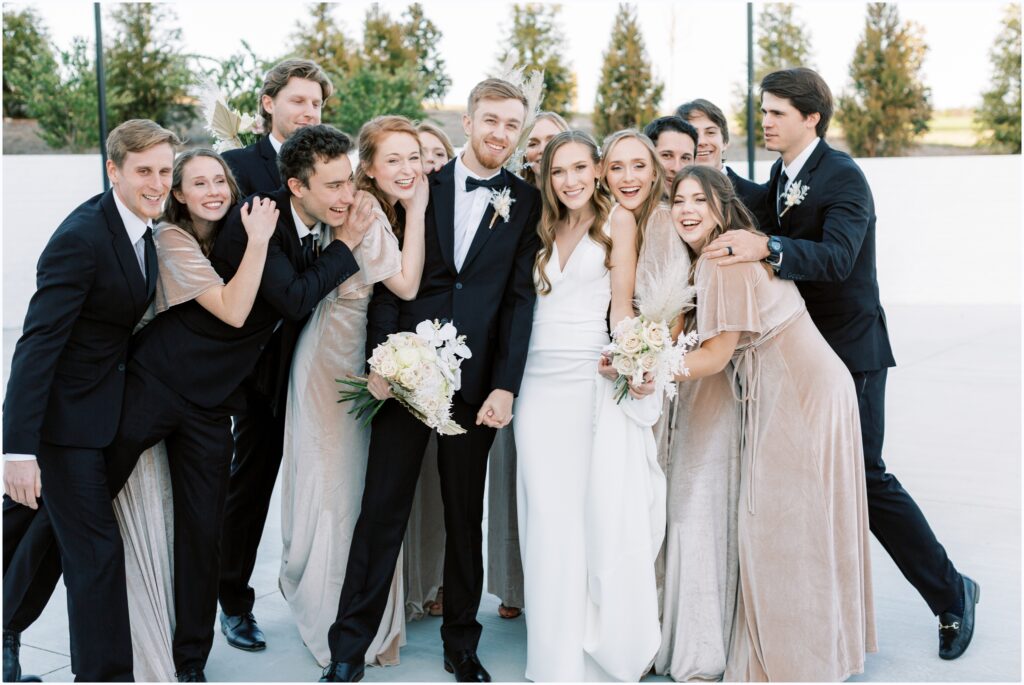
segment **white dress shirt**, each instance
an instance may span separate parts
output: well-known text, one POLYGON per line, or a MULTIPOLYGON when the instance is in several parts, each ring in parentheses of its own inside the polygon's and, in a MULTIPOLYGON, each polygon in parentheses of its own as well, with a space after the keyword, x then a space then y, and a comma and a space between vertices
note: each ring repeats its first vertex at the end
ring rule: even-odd
POLYGON ((471 191, 466 191, 466 179, 471 177, 486 181, 501 173, 501 168, 490 176, 485 178, 476 175, 463 163, 461 154, 456 159, 454 170, 455 193, 454 198, 454 262, 457 270, 461 270, 463 264, 490 201, 490 190, 482 187, 475 188, 471 191))
POLYGON ((277 155, 280 155, 280 150, 283 145, 283 142, 277 140, 275 136, 271 132, 268 136, 270 142, 277 155))
POLYGON ((312 227, 306 225, 297 211, 295 207, 295 201, 293 197, 289 202, 291 209, 293 218, 300 244, 305 235, 313 234, 314 244, 318 242, 321 231, 321 222, 317 221, 312 227))
POLYGON ((785 187, 779 193, 786 191, 800 172, 821 139, 816 136, 795 159, 787 166, 783 161, 782 169, 782 173, 785 173, 787 177, 787 182, 785 187))
MULTIPOLYGON (((147 229, 151 229, 151 222, 144 221, 130 210, 122 201, 115 188, 112 194, 119 214, 129 239, 132 243, 144 280, 146 276, 145 257, 145 246, 144 235, 147 229)), ((4 461, 22 461, 35 460, 37 456, 30 454, 9 453, 4 455, 4 461)))

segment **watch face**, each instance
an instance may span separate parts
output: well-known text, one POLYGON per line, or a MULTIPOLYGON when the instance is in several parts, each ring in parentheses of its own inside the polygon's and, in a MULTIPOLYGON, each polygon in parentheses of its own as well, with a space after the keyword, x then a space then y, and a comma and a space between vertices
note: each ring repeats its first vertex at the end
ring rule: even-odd
POLYGON ((781 242, 778 238, 772 237, 768 243, 768 247, 771 252, 776 253, 780 252, 782 248, 781 242))

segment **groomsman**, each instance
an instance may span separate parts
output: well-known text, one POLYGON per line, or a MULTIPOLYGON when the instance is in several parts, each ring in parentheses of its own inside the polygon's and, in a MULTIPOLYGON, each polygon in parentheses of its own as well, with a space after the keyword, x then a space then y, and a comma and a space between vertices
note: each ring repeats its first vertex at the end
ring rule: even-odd
POLYGON ((103 451, 114 439, 124 395, 129 337, 154 296, 157 268, 151 223, 160 215, 170 187, 177 136, 149 120, 130 120, 116 127, 107 137, 107 172, 112 188, 80 205, 60 224, 41 254, 37 266, 37 283, 14 354, 3 408, 4 468, 4 681, 20 679, 19 636, 44 607, 63 566, 68 602, 72 670, 80 681, 131 681, 133 664, 126 587, 124 549, 110 499, 107 462, 103 451), (38 598, 8 591, 10 586, 28 588, 48 545, 19 544, 41 526, 52 527, 60 558, 38 598))
MULTIPOLYGON (((527 100, 520 89, 504 81, 489 78, 473 87, 463 123, 468 142, 461 155, 430 176, 430 203, 426 215, 426 251, 422 281, 416 299, 401 302, 384 288, 376 288, 368 310, 367 353, 392 333, 412 330, 424 319, 453 321, 474 354, 462 364, 461 388, 453 399, 452 416, 468 432, 458 436, 438 436, 438 457, 446 534, 442 636, 444 668, 462 682, 487 682, 491 678, 475 654, 482 629, 476 618, 483 587, 482 533, 483 499, 488 453, 497 429, 510 423, 514 393, 518 391, 525 363, 535 299, 532 271, 539 244, 536 227, 540 211, 539 191, 501 167, 512 155, 526 118, 527 100), (496 215, 491 191, 508 192, 514 201, 506 214, 496 215)), ((363 677, 365 654, 379 628, 407 523, 430 429, 396 402, 386 402, 373 421, 361 511, 354 531, 337 616, 327 635, 332 657, 321 681, 358 681, 363 677)), ((370 391, 381 400, 390 396, 386 381, 370 373, 370 391)))
MULTIPOLYGON (((222 611, 220 619, 221 629, 230 645, 250 652, 265 649, 265 638, 253 615, 255 592, 249 585, 283 453, 284 409, 291 353, 305 319, 298 321, 286 321, 271 337, 253 372, 244 382, 245 409, 235 416, 233 429, 235 448, 222 539, 219 596, 222 611)), ((320 124, 322 107, 333 91, 332 83, 320 67, 310 60, 290 59, 280 62, 267 72, 260 94, 260 113, 267 136, 244 148, 225 152, 223 156, 235 175, 242 196, 276 191, 283 186, 277 159, 282 146, 301 127, 320 124)))
POLYGON ((766 186, 740 176, 724 164, 724 154, 728 147, 730 139, 727 120, 722 110, 708 100, 696 99, 678 106, 676 113, 694 127, 699 135, 695 159, 695 163, 718 169, 727 175, 741 201, 751 210, 759 226, 763 226, 767 220, 765 200, 767 193, 766 186))
POLYGON ((670 193, 673 181, 678 170, 694 163, 696 149, 698 142, 698 134, 695 128, 678 116, 670 115, 653 120, 642 131, 654 144, 658 160, 665 172, 664 192, 666 199, 670 193))
POLYGON ((939 620, 939 657, 955 660, 967 649, 972 638, 979 585, 956 570, 915 502, 895 477, 887 472, 882 456, 886 370, 894 365, 877 283, 875 255, 875 218, 872 194, 861 170, 848 155, 833 149, 823 140, 833 112, 832 92, 822 78, 811 69, 797 68, 770 73, 761 81, 763 124, 767 149, 781 153, 773 167, 768 185, 768 223, 761 225, 771 236, 731 230, 706 247, 704 252, 724 265, 739 261, 765 261, 781 277, 795 281, 818 328, 852 373, 859 399, 871 530, 939 620), (796 191, 803 186, 808 190, 799 200, 796 191))

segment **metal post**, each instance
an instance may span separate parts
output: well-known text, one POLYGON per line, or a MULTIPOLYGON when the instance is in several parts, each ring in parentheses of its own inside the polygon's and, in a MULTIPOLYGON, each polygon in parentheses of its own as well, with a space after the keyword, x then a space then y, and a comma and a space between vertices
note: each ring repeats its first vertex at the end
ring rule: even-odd
POLYGON ((94 2, 94 10, 96 45, 96 70, 98 94, 99 124, 99 145, 101 153, 102 169, 102 175, 104 191, 109 190, 109 181, 106 170, 106 163, 107 159, 105 143, 107 135, 106 100, 105 74, 103 63, 103 49, 101 19, 101 6, 99 2, 94 2))
POLYGON ((753 2, 747 2, 748 73, 747 104, 747 143, 748 165, 748 178, 754 181, 755 151, 754 111, 754 43, 753 2))

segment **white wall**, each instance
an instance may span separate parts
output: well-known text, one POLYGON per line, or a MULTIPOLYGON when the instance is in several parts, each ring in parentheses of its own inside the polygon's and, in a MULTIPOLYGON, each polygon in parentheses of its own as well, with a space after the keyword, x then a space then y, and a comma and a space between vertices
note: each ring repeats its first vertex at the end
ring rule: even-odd
MULTIPOLYGON (((858 160, 873 189, 877 216, 878 271, 883 304, 960 304, 983 303, 1020 304, 1021 287, 1021 156, 918 157, 858 160)), ((3 164, 3 327, 21 327, 34 286, 36 259, 54 230, 73 207, 102 190, 99 155, 4 155, 3 164)), ((757 180, 766 181, 770 162, 757 162, 757 180)), ((738 164, 735 170, 745 174, 746 164, 738 164)))

